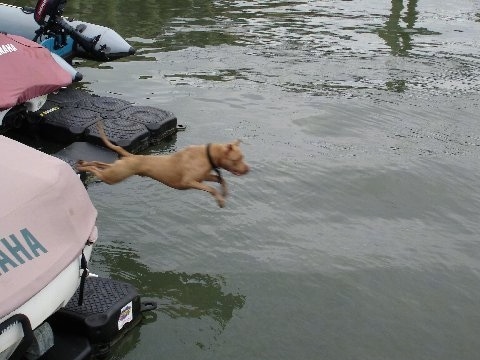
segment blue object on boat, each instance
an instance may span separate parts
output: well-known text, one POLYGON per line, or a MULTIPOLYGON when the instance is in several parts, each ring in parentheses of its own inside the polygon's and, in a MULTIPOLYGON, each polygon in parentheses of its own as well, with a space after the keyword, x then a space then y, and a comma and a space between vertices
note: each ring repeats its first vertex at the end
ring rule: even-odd
POLYGON ((74 41, 71 37, 67 37, 65 42, 62 46, 58 44, 58 39, 54 37, 50 37, 41 42, 42 47, 43 46, 52 52, 60 56, 65 59, 74 58, 74 41))

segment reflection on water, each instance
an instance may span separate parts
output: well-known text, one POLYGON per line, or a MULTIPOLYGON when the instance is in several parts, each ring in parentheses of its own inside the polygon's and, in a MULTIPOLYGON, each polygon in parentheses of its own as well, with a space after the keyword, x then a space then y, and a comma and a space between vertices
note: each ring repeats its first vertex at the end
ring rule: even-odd
POLYGON ((158 311, 167 315, 173 319, 183 318, 188 319, 212 319, 217 326, 215 332, 216 336, 222 332, 232 318, 234 311, 240 310, 245 304, 245 296, 226 292, 224 289, 227 285, 224 278, 220 275, 213 275, 196 273, 192 274, 168 271, 162 272, 154 272, 137 260, 141 257, 124 246, 120 247, 112 246, 107 247, 103 244, 96 245, 93 267, 108 264, 108 271, 114 279, 129 282, 137 288, 141 296, 147 298, 155 298, 158 304, 158 311), (97 264, 99 258, 103 258, 101 264, 97 264))
POLYGON ((405 13, 402 17, 402 13, 405 8, 404 5, 404 0, 392 0, 390 14, 383 28, 378 30, 379 35, 391 49, 391 54, 397 56, 407 56, 412 48, 412 37, 415 35, 428 35, 439 34, 424 28, 416 28, 415 23, 418 17, 417 4, 417 0, 408 0, 405 13), (406 25, 402 26, 401 22, 402 22, 406 25))
MULTIPOLYGON (((274 86, 284 91, 319 96, 371 97, 386 91, 401 93, 413 90, 439 94, 454 94, 480 91, 480 70, 475 59, 480 56, 474 40, 479 38, 478 17, 466 4, 443 3, 440 10, 432 10, 428 4, 414 0, 368 1, 243 1, 237 0, 161 1, 119 0, 89 1, 68 0, 66 13, 88 21, 112 27, 129 41, 138 51, 136 55, 119 61, 157 62, 163 78, 172 85, 183 86, 208 87, 213 82, 241 81, 255 85, 274 86), (190 64, 192 59, 205 61, 194 68, 190 64)), ((85 62, 85 66, 114 70, 114 66, 85 62)), ((150 74, 138 74, 141 79, 154 81, 158 79, 150 74)), ((31 4, 31 1, 21 0, 20 4, 31 4)))
POLYGON ((392 0, 391 13, 385 25, 384 29, 378 31, 381 38, 383 38, 391 49, 393 55, 405 56, 412 47, 411 42, 412 41, 411 32, 414 26, 418 14, 416 10, 417 0, 408 0, 407 11, 404 17, 402 19, 401 14, 404 8, 403 0, 392 0), (405 22, 407 28, 403 28, 400 24, 401 19, 405 22))

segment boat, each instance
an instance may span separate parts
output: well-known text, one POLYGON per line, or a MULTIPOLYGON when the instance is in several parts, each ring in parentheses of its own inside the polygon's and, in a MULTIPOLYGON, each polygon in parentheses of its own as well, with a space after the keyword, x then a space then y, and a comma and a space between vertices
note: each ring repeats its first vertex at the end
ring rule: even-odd
POLYGON ((134 54, 135 50, 125 39, 112 29, 104 26, 64 17, 62 16, 66 5, 66 0, 39 0, 35 7, 20 7, 0 2, 0 32, 8 33, 21 36, 34 41, 40 44, 69 62, 74 58, 91 59, 97 61, 111 61, 134 54))
MULTIPOLYGON (((18 35, 4 34, 0 33, 0 70, 2 74, 0 81, 0 134, 18 138, 13 133, 31 134, 35 140, 41 138, 65 147, 58 155, 73 166, 76 161, 88 157, 92 159, 102 158, 105 151, 97 146, 89 146, 84 143, 104 144, 95 130, 97 122, 103 121, 107 132, 112 134, 111 139, 132 152, 139 152, 173 134, 182 127, 177 127, 177 119, 171 112, 148 106, 136 106, 126 101, 110 97, 94 96, 85 91, 67 87, 81 77, 65 60, 39 44, 18 35)), ((107 154, 108 159, 113 162, 116 158, 107 154)))
MULTIPOLYGON (((67 87, 81 77, 65 58, 39 44, 20 35, 0 32, 0 148, 0 293, 0 360, 54 360, 84 360, 108 355, 112 346, 141 320, 141 314, 156 307, 155 303, 141 300, 137 290, 130 284, 106 278, 95 277, 88 271, 88 263, 99 234, 95 225, 97 212, 86 191, 84 182, 67 161, 75 154, 83 157, 88 150, 95 158, 102 150, 88 143, 76 143, 62 152, 63 158, 46 154, 2 134, 10 134, 9 128, 37 127, 54 114, 60 114, 72 101, 71 96, 81 97, 67 87)), ((166 112, 169 128, 161 131, 152 124, 146 123, 158 137, 169 131, 173 131, 176 118, 166 112)), ((104 102, 119 102, 115 99, 91 98, 82 93, 81 101, 92 108, 98 99, 104 102)), ((136 107, 124 105, 118 110, 148 114, 153 110, 145 107, 136 107)), ((37 9, 42 15, 35 20, 45 24, 49 21, 46 14, 37 9)), ((72 48, 78 50, 78 41, 72 48)), ((47 1, 45 7, 54 3, 47 1)))
POLYGON ((2 74, 0 81, 0 131, 4 131, 10 127, 19 127, 24 117, 22 113, 38 111, 45 103, 49 94, 69 85, 81 77, 74 68, 69 65, 66 61, 57 55, 53 54, 42 46, 32 41, 17 35, 0 33, 0 70, 2 74))
POLYGON ((135 53, 135 49, 123 39, 120 35, 110 28, 68 18, 62 17, 67 0, 38 0, 36 7, 20 7, 0 2, 0 71, 8 76, 2 76, 0 83, 0 134, 12 127, 19 128, 30 119, 28 115, 41 109, 45 102, 49 93, 58 89, 58 85, 52 89, 49 83, 55 83, 58 78, 50 62, 35 43, 49 50, 53 59, 62 69, 70 74, 72 81, 62 84, 63 88, 73 82, 82 81, 83 75, 70 65, 75 57, 100 61, 106 61, 115 60, 135 53), (32 80, 42 77, 39 81, 32 80), (10 97, 5 99, 5 93, 10 97))
POLYGON ((69 165, 58 159, 0 135, 0 153, 2 157, 0 164, 0 254, 0 344, 0 359, 16 358, 15 349, 25 350, 21 345, 21 340, 43 323, 48 317, 67 304, 79 286, 82 278, 82 269, 90 257, 97 235, 96 220, 97 212, 90 199, 83 184, 69 165))
POLYGON ((0 279, 0 360, 84 360, 108 356, 114 345, 141 321, 143 312, 156 309, 156 302, 143 301, 133 285, 112 279, 97 277, 88 270, 91 254, 99 236, 96 224, 97 212, 90 199, 83 182, 70 165, 58 158, 39 151, 0 134, 0 152, 2 159, 0 165, 0 279))
MULTIPOLYGON (((0 134, 20 133, 20 137, 26 134, 36 140, 39 138, 66 146, 74 145, 61 153, 62 159, 72 164, 79 159, 85 159, 85 155, 101 156, 104 151, 98 151, 98 147, 88 146, 83 143, 103 144, 95 130, 95 123, 103 121, 111 139, 132 152, 138 152, 185 128, 177 123, 177 119, 171 112, 147 106, 136 106, 120 99, 92 95, 81 89, 69 87, 72 82, 80 81, 84 77, 71 66, 72 59, 77 57, 99 61, 108 61, 134 54, 136 50, 113 30, 103 26, 63 17, 66 0, 38 0, 35 7, 19 7, 0 3, 0 31, 5 33, 0 38, 0 72, 9 76, 3 76, 0 80, 0 134), (58 67, 53 66, 51 57, 63 70, 59 74, 66 72, 70 74, 71 81, 56 81, 58 67), (21 50, 17 44, 25 44, 21 50), (50 50, 51 58, 45 54, 50 50)), ((14 134, 13 138, 20 138, 14 134)))

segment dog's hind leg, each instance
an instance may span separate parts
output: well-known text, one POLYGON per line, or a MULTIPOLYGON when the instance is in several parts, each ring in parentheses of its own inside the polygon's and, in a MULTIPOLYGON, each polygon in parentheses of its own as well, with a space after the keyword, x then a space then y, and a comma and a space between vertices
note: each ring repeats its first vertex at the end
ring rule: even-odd
POLYGON ((105 169, 113 165, 111 164, 113 163, 107 163, 96 161, 88 161, 79 160, 77 163, 77 169, 79 165, 80 166, 84 167, 87 166, 94 166, 100 169, 105 169))
POLYGON ((103 169, 93 165, 77 165, 77 170, 89 172, 93 174, 100 180, 107 184, 112 185, 117 183, 123 179, 116 176, 115 172, 114 170, 113 172, 111 167, 105 168, 103 169))

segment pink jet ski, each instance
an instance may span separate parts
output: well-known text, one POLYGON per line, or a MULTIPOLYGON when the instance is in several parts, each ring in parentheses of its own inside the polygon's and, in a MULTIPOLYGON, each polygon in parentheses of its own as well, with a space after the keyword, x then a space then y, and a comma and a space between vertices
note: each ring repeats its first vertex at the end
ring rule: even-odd
POLYGON ((97 212, 90 199, 83 183, 70 165, 58 158, 48 155, 9 138, 0 135, 0 356, 0 360, 87 360, 108 355, 112 346, 125 336, 127 332, 140 323, 142 312, 156 308, 155 302, 143 301, 133 285, 112 279, 97 277, 88 271, 88 263, 98 236, 96 224, 97 212))
POLYGON ((0 33, 0 71, 2 75, 0 79, 0 132, 11 127, 20 127, 23 117, 18 115, 27 112, 33 112, 38 110, 45 104, 48 94, 69 85, 74 81, 81 79, 81 75, 63 59, 57 55, 53 54, 39 44, 17 35, 0 33))
POLYGON ((79 286, 82 276, 82 257, 84 264, 90 257, 93 244, 97 237, 96 220, 97 212, 92 203, 84 186, 70 166, 62 161, 0 135, 0 184, 0 284, 0 359, 9 359, 22 341, 32 329, 36 329, 52 314, 67 304, 79 286))

